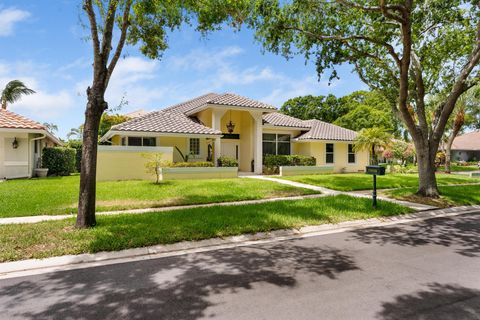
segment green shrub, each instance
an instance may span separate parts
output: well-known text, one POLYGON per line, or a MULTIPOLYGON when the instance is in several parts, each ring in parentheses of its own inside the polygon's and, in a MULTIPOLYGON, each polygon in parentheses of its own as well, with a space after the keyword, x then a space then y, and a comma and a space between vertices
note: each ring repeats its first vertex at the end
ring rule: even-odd
POLYGON ((165 165, 167 167, 214 167, 214 164, 211 162, 201 161, 197 161, 199 162, 171 162, 165 165))
POLYGON ((42 167, 49 169, 48 174, 51 175, 67 176, 74 172, 75 172, 75 164, 76 150, 72 148, 58 147, 51 147, 47 148, 44 148, 42 154, 42 167))
POLYGON ((217 159, 217 163, 219 167, 238 167, 238 162, 236 159, 228 157, 222 156, 217 159))
POLYGON ((282 166, 316 166, 316 159, 310 156, 296 155, 265 155, 264 163, 266 167, 271 168, 282 166))
POLYGON ((81 167, 82 149, 82 141, 78 140, 72 140, 68 141, 68 147, 76 150, 75 165, 76 172, 80 172, 81 171, 81 167))

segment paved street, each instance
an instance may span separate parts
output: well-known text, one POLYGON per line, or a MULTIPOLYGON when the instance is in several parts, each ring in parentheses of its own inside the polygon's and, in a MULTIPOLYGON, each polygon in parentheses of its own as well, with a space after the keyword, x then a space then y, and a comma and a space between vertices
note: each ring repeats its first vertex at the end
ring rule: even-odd
POLYGON ((0 318, 5 319, 249 319, 480 319, 480 212, 449 218, 439 218, 411 224, 361 230, 226 250, 221 250, 181 256, 4 280, 0 281, 0 318))

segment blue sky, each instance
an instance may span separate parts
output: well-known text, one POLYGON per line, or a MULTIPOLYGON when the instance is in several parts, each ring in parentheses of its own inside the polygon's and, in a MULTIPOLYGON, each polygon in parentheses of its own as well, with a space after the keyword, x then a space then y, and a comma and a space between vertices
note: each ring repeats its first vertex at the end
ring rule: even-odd
MULTIPOLYGON (((287 61, 282 57, 268 53, 262 54, 260 45, 254 41, 252 32, 245 29, 236 33, 228 29, 211 34, 205 39, 188 27, 170 35, 170 47, 164 54, 162 60, 150 60, 144 57, 134 48, 129 47, 124 50, 125 58, 120 61, 113 75, 106 97, 110 106, 117 106, 124 96, 128 104, 122 107, 121 114, 140 109, 156 110, 208 92, 233 92, 279 106, 287 99, 301 95, 325 95, 331 93, 341 96, 367 87, 351 72, 349 65, 340 68, 340 79, 328 86, 328 75, 319 81, 313 63, 306 64, 302 56, 287 61)), ((83 14, 80 7, 81 0, 24 0, 0 1, 0 87, 12 79, 19 79, 38 92, 10 106, 9 109, 38 121, 56 123, 59 128, 58 135, 64 138, 69 129, 78 126, 84 122, 85 90, 91 80, 91 44, 84 38, 89 32, 81 27, 80 20, 83 14)))

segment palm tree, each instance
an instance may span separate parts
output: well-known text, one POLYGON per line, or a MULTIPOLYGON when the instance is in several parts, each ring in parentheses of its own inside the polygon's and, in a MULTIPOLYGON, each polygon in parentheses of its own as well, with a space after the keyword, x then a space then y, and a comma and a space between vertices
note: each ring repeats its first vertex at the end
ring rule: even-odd
POLYGON ((71 129, 69 133, 67 133, 67 139, 70 140, 82 140, 83 138, 83 125, 81 125, 77 128, 71 128, 71 129))
POLYGON ((27 87, 22 81, 18 80, 13 80, 8 83, 2 91, 0 100, 1 100, 2 109, 7 109, 7 103, 13 103, 21 99, 22 95, 29 95, 35 93, 35 91, 27 87))
POLYGON ((359 133, 354 142, 354 151, 369 151, 370 153, 371 164, 375 164, 379 162, 376 155, 377 148, 382 147, 384 148, 389 145, 393 138, 393 136, 383 128, 374 127, 372 128, 362 129, 359 133))

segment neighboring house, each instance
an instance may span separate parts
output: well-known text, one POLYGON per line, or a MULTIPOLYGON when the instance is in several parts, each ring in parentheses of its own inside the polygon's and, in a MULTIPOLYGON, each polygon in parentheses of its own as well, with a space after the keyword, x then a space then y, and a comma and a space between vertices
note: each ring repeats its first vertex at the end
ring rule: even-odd
POLYGON ((305 121, 282 114, 273 106, 231 93, 221 94, 210 93, 185 102, 160 110, 142 116, 114 126, 101 140, 110 141, 116 150, 123 150, 118 146, 131 147, 133 151, 139 152, 154 147, 159 148, 165 152, 173 152, 167 159, 171 158, 174 162, 184 161, 178 149, 184 154, 189 154, 189 161, 216 161, 221 155, 237 159, 239 163, 239 171, 261 173, 263 155, 268 154, 278 154, 285 155, 296 154, 316 157, 317 165, 331 165, 335 172, 356 172, 363 171, 368 163, 368 152, 353 152, 353 143, 357 132, 317 120, 309 120, 305 121))
POLYGON ((473 131, 456 137, 453 142, 451 150, 452 153, 451 158, 454 161, 480 161, 480 131, 473 131))
POLYGON ((28 119, 13 112, 4 109, 0 109, 0 179, 3 179, 31 177, 35 168, 39 167, 41 163, 41 155, 42 149, 46 146, 51 146, 60 145, 61 143, 57 138, 47 131, 46 127, 35 121, 28 119))

